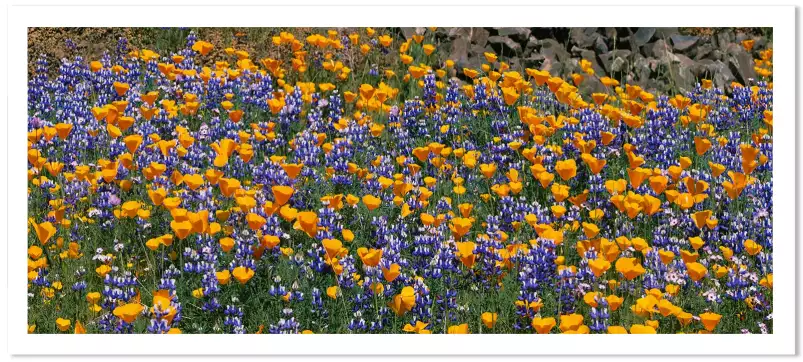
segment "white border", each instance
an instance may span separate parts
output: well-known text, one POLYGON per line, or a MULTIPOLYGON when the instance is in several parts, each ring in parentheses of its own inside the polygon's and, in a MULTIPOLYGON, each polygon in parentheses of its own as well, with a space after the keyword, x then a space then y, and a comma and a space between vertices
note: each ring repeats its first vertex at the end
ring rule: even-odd
POLYGON ((184 354, 205 355, 301 354, 310 355, 333 354, 369 355, 390 354, 442 355, 617 354, 665 354, 688 355, 720 354, 741 355, 795 353, 795 233, 794 181, 795 147, 794 78, 795 10, 792 6, 770 7, 567 6, 530 7, 526 6, 311 6, 240 6, 229 8, 218 6, 78 6, 12 6, 8 8, 8 130, 7 139, 8 175, 8 209, 0 211, 0 227, 6 223, 2 213, 7 212, 7 229, 8 351, 12 354, 109 354, 160 355, 184 354), (20 271, 25 269, 25 242, 27 213, 16 208, 26 204, 25 152, 26 108, 27 26, 255 26, 513 26, 614 26, 774 26, 774 86, 775 121, 774 144, 774 215, 773 230, 775 241, 774 335, 669 335, 647 336, 596 335, 591 337, 552 335, 381 335, 309 335, 287 336, 247 335, 180 335, 168 336, 136 335, 120 336, 30 335, 24 333, 26 324, 26 280, 20 271))

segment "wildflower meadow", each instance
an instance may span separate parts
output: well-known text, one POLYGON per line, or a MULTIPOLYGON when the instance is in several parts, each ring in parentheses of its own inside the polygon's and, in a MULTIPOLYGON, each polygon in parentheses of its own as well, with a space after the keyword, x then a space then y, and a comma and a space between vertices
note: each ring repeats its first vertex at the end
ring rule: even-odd
POLYGON ((772 333, 773 271, 772 198, 773 139, 772 48, 749 39, 732 44, 753 66, 754 78, 723 83, 717 74, 696 78, 688 89, 658 89, 636 84, 624 72, 601 69, 593 49, 563 68, 526 65, 512 53, 518 43, 483 49, 471 67, 448 57, 433 28, 421 28, 411 35, 384 28, 346 29, 262 29, 271 35, 254 51, 245 50, 249 39, 211 41, 190 28, 170 41, 155 38, 148 49, 118 38, 94 58, 74 50, 60 59, 34 56, 28 82, 28 310, 28 333, 312 333, 321 334, 592 333, 772 333))

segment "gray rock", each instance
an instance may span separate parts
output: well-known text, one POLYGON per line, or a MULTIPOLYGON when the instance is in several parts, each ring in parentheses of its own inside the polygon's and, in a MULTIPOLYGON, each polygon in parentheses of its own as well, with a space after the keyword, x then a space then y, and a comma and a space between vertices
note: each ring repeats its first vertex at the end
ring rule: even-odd
POLYGON ((506 27, 502 28, 495 28, 498 32, 497 36, 503 36, 512 38, 515 41, 521 43, 526 43, 531 33, 530 28, 520 27, 506 27))
POLYGON ((596 33, 597 28, 571 28, 569 34, 572 44, 576 45, 581 48, 589 48, 593 46, 600 35, 596 33))
POLYGON ((720 88, 731 89, 731 84, 735 79, 735 77, 728 66, 721 61, 715 61, 713 75, 712 79, 715 86, 720 88))
POLYGON ((637 81, 645 81, 651 77, 652 73, 652 69, 650 65, 650 61, 639 54, 637 54, 634 59, 633 64, 633 72, 636 77, 637 81))
POLYGON ((758 36, 753 38, 755 42, 754 45, 753 50, 756 51, 767 49, 767 40, 766 38, 762 36, 758 36))
POLYGON ((598 36, 595 41, 594 46, 594 50, 598 53, 602 54, 603 53, 607 53, 609 50, 608 46, 602 36, 598 36))
POLYGON ((691 67, 680 62, 677 62, 670 65, 672 81, 677 88, 682 91, 689 91, 693 89, 697 81, 697 80, 692 71, 693 67, 691 67))
POLYGON ((414 28, 410 27, 401 27, 400 30, 405 39, 411 39, 413 35, 420 35, 425 33, 426 29, 425 27, 418 27, 414 28))
POLYGON ((523 69, 521 61, 521 57, 514 57, 506 59, 506 62, 510 68, 509 67, 510 70, 519 72, 521 74, 525 74, 523 70, 523 69))
MULTIPOLYGON (((711 79, 716 87, 728 89, 733 81, 750 84, 749 79, 756 78, 753 59, 759 56, 760 51, 770 46, 768 39, 760 35, 746 35, 727 29, 718 29, 714 35, 688 36, 682 34, 675 28, 497 28, 445 27, 436 31, 434 43, 438 43, 437 56, 455 60, 456 66, 447 73, 449 77, 457 77, 465 82, 469 81, 461 72, 462 67, 478 69, 486 61, 482 53, 493 51, 514 70, 521 72, 526 68, 547 70, 551 75, 565 77, 572 73, 583 73, 578 63, 583 59, 589 60, 597 76, 613 75, 623 82, 637 84, 646 90, 664 93, 691 90, 700 79, 711 79), (752 53, 745 51, 740 41, 749 38, 756 40, 752 53)), ((578 87, 582 95, 604 90, 597 77, 587 76, 578 87)), ((416 28, 396 28, 400 36, 411 37, 416 33, 416 28)))
POLYGON ((655 92, 659 90, 664 90, 668 88, 668 84, 663 80, 659 79, 648 79, 642 87, 645 89, 649 92, 655 92))
POLYGON ((632 36, 632 40, 636 46, 640 47, 648 43, 652 39, 656 32, 656 28, 650 27, 642 27, 637 30, 632 36))
POLYGON ((437 27, 437 28, 434 33, 435 34, 435 38, 442 41, 446 41, 448 38, 448 33, 451 28, 445 27, 437 27))
POLYGON ((452 42, 441 42, 437 44, 433 44, 437 47, 434 55, 432 56, 436 56, 439 62, 446 61, 444 60, 448 59, 452 49, 452 42))
POLYGON ((541 70, 545 70, 549 72, 553 76, 560 76, 563 70, 563 63, 562 63, 554 58, 546 57, 545 58, 541 66, 541 70))
POLYGON ((521 45, 512 39, 508 37, 502 36, 492 36, 488 38, 488 42, 497 54, 504 56, 519 55, 522 51, 521 45))
POLYGON ((412 37, 415 33, 415 28, 409 27, 401 27, 400 30, 402 34, 405 39, 411 39, 412 37))
POLYGON ((569 59, 570 55, 566 49, 559 43, 553 39, 543 39, 539 40, 541 47, 539 52, 547 58, 552 58, 558 61, 563 61, 569 59))
POLYGON ((539 69, 542 65, 545 59, 544 55, 536 53, 532 53, 530 56, 521 59, 521 63, 522 67, 526 68, 539 69))
MULTIPOLYGON (((477 44, 474 44, 469 47, 469 56, 472 57, 478 57, 484 59, 484 53, 487 52, 493 53, 497 52, 489 45, 483 46, 481 46, 477 44)), ((504 56, 507 57, 507 55, 504 56)))
POLYGON ((680 60, 676 54, 670 52, 666 52, 659 57, 657 59, 659 64, 666 65, 670 65, 674 63, 678 63, 681 61, 680 60))
POLYGON ((732 30, 726 28, 717 32, 715 38, 717 45, 721 50, 725 50, 729 44, 733 43, 735 39, 735 36, 732 30))
POLYGON ((677 27, 658 27, 660 28, 656 28, 656 31, 655 36, 660 39, 666 39, 676 34, 679 34, 679 31, 677 27))
POLYGON ((606 92, 605 86, 601 83, 597 77, 585 77, 585 78, 579 87, 578 87, 581 94, 586 94, 599 93, 606 92))
POLYGON ((464 37, 458 37, 453 40, 452 43, 448 58, 453 60, 457 62, 463 60, 467 60, 468 56, 469 45, 469 41, 464 37))
POLYGON ((623 60, 627 60, 627 58, 631 55, 631 51, 626 49, 618 49, 604 54, 600 54, 599 58, 606 72, 612 71, 612 63, 618 58, 623 58, 623 60))
POLYGON ((652 43, 652 46, 646 46, 644 53, 647 57, 660 58, 664 56, 667 53, 671 51, 671 49, 662 38, 652 43))
POLYGON ((571 48, 570 52, 573 57, 575 57, 579 55, 584 51, 587 50, 574 45, 571 48))
POLYGON ((682 54, 674 54, 675 56, 675 61, 676 61, 684 66, 688 68, 694 68, 695 64, 695 61, 688 57, 682 54))
POLYGON ((714 48, 712 44, 708 43, 703 43, 696 47, 695 46, 695 50, 693 54, 695 60, 697 60, 706 59, 708 55, 710 55, 714 50, 714 48))
POLYGON ((448 35, 450 39, 460 38, 470 36, 471 30, 473 28, 465 27, 453 27, 455 28, 450 28, 448 32, 448 35))
POLYGON ((539 43, 537 38, 531 35, 528 39, 527 43, 525 45, 524 50, 525 48, 525 53, 528 53, 536 50, 539 43))
POLYGON ((627 70, 628 64, 627 60, 626 60, 622 57, 616 57, 610 66, 611 72, 621 72, 627 70))
POLYGON ((476 44, 484 47, 487 43, 490 33, 489 31, 483 28, 479 27, 471 28, 470 41, 474 44, 476 44))
POLYGON ((731 46, 728 53, 728 62, 730 69, 736 77, 737 81, 745 85, 747 85, 757 78, 754 68, 755 64, 751 55, 742 48, 737 49, 731 46))
POLYGON ((710 79, 711 75, 709 69, 713 64, 715 62, 709 59, 705 59, 703 60, 695 62, 692 71, 697 77, 710 79))
POLYGON ((632 84, 636 83, 636 81, 635 76, 631 73, 626 73, 623 79, 625 84, 632 84))
POLYGON ((698 77, 712 80, 715 87, 722 88, 730 88, 730 83, 735 80, 735 78, 728 65, 722 62, 709 59, 704 59, 696 62, 700 69, 698 77))
POLYGON ((678 51, 685 51, 695 45, 698 41, 700 37, 694 36, 688 36, 679 34, 675 34, 670 37, 672 44, 674 49, 678 51))
POLYGON ((455 67, 458 71, 456 73, 457 76, 462 78, 466 76, 462 72, 462 68, 479 69, 485 61, 484 57, 481 55, 479 56, 470 56, 470 57, 455 61, 455 67))
MULTIPOLYGON (((594 62, 596 58, 596 52, 592 50, 582 50, 579 54, 581 59, 585 59, 594 62)), ((578 61, 579 63, 579 58, 578 61)))

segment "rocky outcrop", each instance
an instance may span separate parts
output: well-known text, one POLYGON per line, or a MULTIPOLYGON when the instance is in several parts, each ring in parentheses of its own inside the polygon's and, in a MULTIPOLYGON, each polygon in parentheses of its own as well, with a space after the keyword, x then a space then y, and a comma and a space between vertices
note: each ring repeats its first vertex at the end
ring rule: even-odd
MULTIPOLYGON (((439 28, 436 33, 439 41, 451 44, 443 57, 454 60, 458 67, 478 67, 485 62, 483 53, 491 51, 497 54, 500 60, 508 63, 512 69, 522 71, 526 68, 535 68, 549 71, 552 75, 566 77, 574 73, 581 73, 579 62, 583 59, 590 61, 597 75, 607 75, 625 82, 637 84, 649 90, 664 92, 682 92, 690 90, 702 79, 711 79, 716 86, 729 90, 733 81, 745 84, 754 83, 757 78, 754 61, 760 51, 771 47, 771 38, 756 32, 749 33, 730 28, 715 29, 710 32, 691 32, 676 28, 615 28, 534 28, 513 27, 509 28, 439 28), (754 41, 754 47, 748 51, 740 42, 750 39, 754 41)), ((588 84, 580 89, 595 90, 599 82, 591 77, 585 77, 588 84)), ((413 35, 416 29, 409 28, 402 33, 413 35)), ((456 72, 455 76, 462 77, 461 72, 456 72)))

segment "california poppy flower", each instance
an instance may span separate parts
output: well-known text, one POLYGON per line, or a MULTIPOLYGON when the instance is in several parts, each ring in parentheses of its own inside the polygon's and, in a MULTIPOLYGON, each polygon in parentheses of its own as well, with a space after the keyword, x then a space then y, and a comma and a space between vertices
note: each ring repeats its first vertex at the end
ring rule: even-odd
POLYGON ((378 208, 381 204, 382 200, 372 195, 364 195, 362 199, 363 202, 370 211, 372 211, 378 208))
POLYGON ((707 331, 712 332, 716 327, 719 323, 722 317, 720 314, 710 312, 706 312, 699 315, 701 321, 704 327, 707 331))
POLYGON ((360 247, 357 251, 358 256, 360 257, 364 265, 372 267, 376 267, 379 263, 381 259, 383 250, 379 249, 369 249, 364 247, 360 247))
POLYGON ((394 281, 400 274, 400 267, 398 264, 394 263, 392 264, 391 264, 389 268, 382 268, 383 275, 385 280, 390 283, 394 281))
POLYGON ((411 310, 414 305, 416 304, 415 299, 415 290, 410 286, 405 286, 400 293, 393 297, 393 300, 389 304, 390 308, 399 316, 400 316, 411 310))
POLYGON ((748 239, 743 242, 743 245, 745 249, 749 255, 754 256, 758 254, 762 250, 762 246, 751 239, 748 239))
POLYGON ((590 261, 587 263, 596 277, 599 277, 609 269, 611 265, 607 260, 598 258, 590 261))
POLYGON ((69 330, 69 329, 71 325, 71 321, 68 319, 60 318, 60 317, 56 319, 56 324, 58 329, 63 332, 69 330))
POLYGON ((537 317, 532 320, 531 324, 538 334, 547 334, 555 327, 556 323, 555 318, 549 317, 545 318, 537 317))
POLYGON ((639 324, 633 324, 630 329, 630 333, 633 334, 655 334, 657 333, 655 329, 651 326, 639 324))
POLYGON ((560 315, 560 324, 559 329, 563 332, 572 331, 576 331, 583 325, 583 321, 584 317, 580 314, 571 314, 567 315, 560 315))
POLYGON ((129 324, 134 322, 142 312, 144 308, 141 304, 137 303, 129 303, 124 305, 116 307, 113 312, 114 315, 129 324))
POLYGON ((695 262, 686 263, 686 267, 688 276, 695 282, 699 281, 706 276, 708 272, 707 268, 703 265, 699 263, 695 262))
POLYGON ((555 171, 565 182, 572 178, 576 176, 577 167, 574 159, 570 159, 566 160, 558 161, 555 166, 555 171))
POLYGON ((474 253, 474 249, 476 248, 476 244, 473 242, 456 242, 458 256, 463 264, 468 268, 472 268, 476 260, 476 256, 474 253))
POLYGON ((616 270, 620 272, 624 275, 627 280, 632 280, 642 274, 646 272, 646 271, 636 258, 630 258, 622 257, 617 260, 615 264, 616 270))
POLYGON ((447 330, 447 334, 468 334, 469 332, 469 327, 467 323, 464 323, 459 325, 449 326, 447 330))
POLYGON ((243 266, 235 267, 232 272, 232 276, 241 284, 245 284, 254 276, 255 272, 251 269, 243 266))
POLYGON ((299 212, 297 216, 298 221, 301 228, 304 231, 309 235, 313 237, 317 234, 318 221, 318 217, 316 213, 309 211, 299 212))
POLYGON ((51 222, 44 222, 39 224, 33 223, 34 228, 37 236, 40 243, 44 245, 47 244, 51 237, 56 233, 56 229, 51 222))
POLYGON ((472 219, 459 217, 451 219, 450 228, 457 239, 461 238, 469 232, 473 223, 472 219))
POLYGON ((430 323, 425 323, 421 321, 416 321, 415 326, 412 325, 408 323, 403 327, 403 331, 421 334, 429 334, 432 332, 426 329, 426 328, 429 324, 430 323))

